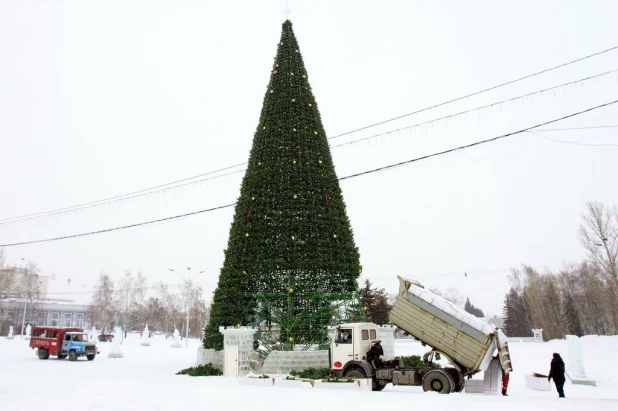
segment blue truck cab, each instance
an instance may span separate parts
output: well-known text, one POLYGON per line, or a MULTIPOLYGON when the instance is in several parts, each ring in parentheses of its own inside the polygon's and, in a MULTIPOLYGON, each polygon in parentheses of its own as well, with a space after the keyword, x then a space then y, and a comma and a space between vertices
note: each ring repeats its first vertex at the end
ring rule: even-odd
POLYGON ((88 334, 84 332, 66 332, 62 340, 61 349, 57 356, 62 359, 68 356, 70 361, 74 361, 81 357, 85 356, 90 361, 94 360, 97 352, 96 347, 96 343, 92 341, 89 341, 88 334))

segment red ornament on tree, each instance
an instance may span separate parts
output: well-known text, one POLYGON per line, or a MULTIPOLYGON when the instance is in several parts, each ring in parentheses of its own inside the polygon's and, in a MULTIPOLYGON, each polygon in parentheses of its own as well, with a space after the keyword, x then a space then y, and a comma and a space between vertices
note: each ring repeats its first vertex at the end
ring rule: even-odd
POLYGON ((250 221, 251 216, 250 213, 247 213, 245 217, 246 219, 246 221, 250 221))
POLYGON ((243 254, 246 254, 248 252, 246 251, 248 250, 244 249, 242 250, 243 254))
POLYGON ((324 195, 324 201, 327 202, 329 201, 329 199, 328 195, 324 195))
POLYGON ((295 116, 295 112, 292 112, 292 116, 295 116))

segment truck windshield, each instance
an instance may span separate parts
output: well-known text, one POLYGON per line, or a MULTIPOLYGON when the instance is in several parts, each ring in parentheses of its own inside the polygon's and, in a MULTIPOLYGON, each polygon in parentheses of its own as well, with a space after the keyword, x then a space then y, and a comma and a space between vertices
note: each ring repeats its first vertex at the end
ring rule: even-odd
POLYGON ((74 334, 71 336, 71 340, 74 341, 88 341, 88 335, 86 334, 74 334))

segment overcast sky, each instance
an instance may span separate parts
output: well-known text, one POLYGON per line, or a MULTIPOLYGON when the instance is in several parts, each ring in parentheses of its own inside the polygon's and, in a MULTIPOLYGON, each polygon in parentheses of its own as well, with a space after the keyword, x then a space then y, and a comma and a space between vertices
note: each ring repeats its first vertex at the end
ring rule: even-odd
MULTIPOLYGON (((0 219, 60 209, 148 188, 246 162, 285 16, 286 1, 54 1, 0 0, 0 219)), ((618 127, 519 134, 493 143, 341 182, 365 276, 391 293, 397 292, 399 274, 436 288, 454 287, 487 313, 501 313, 510 270, 524 263, 546 271, 586 257, 576 235, 586 200, 617 203, 618 127)), ((496 85, 618 45, 618 1, 289 1, 290 15, 326 130, 331 137, 496 85)), ((339 178, 515 131, 618 99, 617 73, 443 120, 428 121, 617 69, 617 50, 514 84, 330 141, 339 178), (333 146, 380 134, 374 138, 337 147, 333 146)), ((179 284, 188 265, 209 297, 216 285, 234 209, 229 208, 163 223, 73 239, 5 249, 9 265, 19 265, 23 259, 37 263, 43 275, 55 274, 49 292, 87 302, 102 270, 119 279, 124 270, 143 271, 151 283, 179 284)), ((228 175, 145 196, 19 222, 0 221, 0 244, 43 239, 111 228, 233 203, 238 195, 243 166, 221 172, 228 175)), ((618 103, 540 129, 618 125, 618 103)))

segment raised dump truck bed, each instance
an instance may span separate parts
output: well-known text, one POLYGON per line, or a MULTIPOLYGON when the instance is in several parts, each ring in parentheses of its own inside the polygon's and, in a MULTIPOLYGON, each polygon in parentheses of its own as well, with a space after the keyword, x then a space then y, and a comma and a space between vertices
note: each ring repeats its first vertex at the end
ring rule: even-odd
POLYGON ((398 277, 400 284, 398 296, 389 316, 391 322, 435 350, 444 354, 466 374, 473 374, 480 370, 485 370, 492 358, 493 353, 497 348, 502 369, 507 373, 512 370, 506 335, 501 330, 483 323, 480 319, 451 303, 440 296, 425 289, 416 281, 398 277))

